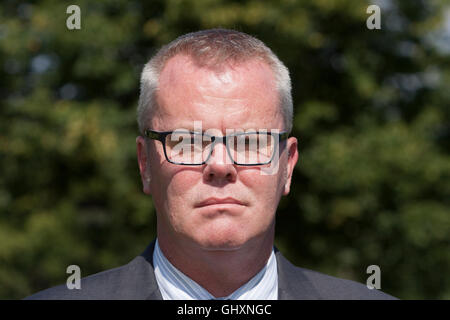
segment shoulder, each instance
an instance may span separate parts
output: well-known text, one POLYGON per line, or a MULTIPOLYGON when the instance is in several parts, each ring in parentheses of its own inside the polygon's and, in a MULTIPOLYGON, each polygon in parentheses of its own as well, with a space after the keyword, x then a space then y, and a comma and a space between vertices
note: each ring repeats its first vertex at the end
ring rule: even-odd
POLYGON ((152 268, 148 261, 142 256, 138 256, 129 263, 123 266, 107 270, 81 279, 81 289, 68 289, 65 284, 50 288, 39 292, 25 298, 27 300, 88 300, 93 299, 97 300, 132 299, 149 299, 157 290, 157 286, 153 275, 152 268))
POLYGON ((317 299, 340 300, 390 300, 396 298, 381 291, 376 289, 369 289, 366 285, 350 280, 343 279, 331 276, 318 272, 295 266, 288 261, 280 252, 277 252, 277 259, 279 278, 279 291, 281 298, 288 299, 317 299))

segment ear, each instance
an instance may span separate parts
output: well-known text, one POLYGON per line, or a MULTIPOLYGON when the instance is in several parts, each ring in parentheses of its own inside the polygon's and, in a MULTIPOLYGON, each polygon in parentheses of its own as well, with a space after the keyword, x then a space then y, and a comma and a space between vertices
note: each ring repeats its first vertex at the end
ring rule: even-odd
POLYGON ((145 140, 142 136, 138 136, 136 139, 137 152, 137 156, 138 162, 143 188, 144 193, 149 195, 151 194, 150 181, 151 183, 150 168, 150 162, 148 158, 149 153, 148 146, 145 140))
POLYGON ((298 159, 297 139, 294 137, 290 137, 287 142, 287 147, 288 157, 285 174, 285 182, 283 195, 288 195, 290 191, 290 188, 293 172, 298 159))

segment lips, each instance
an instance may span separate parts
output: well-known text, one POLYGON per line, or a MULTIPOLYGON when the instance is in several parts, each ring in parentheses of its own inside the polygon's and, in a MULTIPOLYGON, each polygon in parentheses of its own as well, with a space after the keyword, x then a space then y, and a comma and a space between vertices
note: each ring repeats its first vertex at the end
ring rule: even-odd
POLYGON ((212 205, 229 204, 244 205, 242 202, 236 199, 230 197, 224 198, 217 198, 213 197, 205 200, 196 205, 196 207, 203 207, 212 205))

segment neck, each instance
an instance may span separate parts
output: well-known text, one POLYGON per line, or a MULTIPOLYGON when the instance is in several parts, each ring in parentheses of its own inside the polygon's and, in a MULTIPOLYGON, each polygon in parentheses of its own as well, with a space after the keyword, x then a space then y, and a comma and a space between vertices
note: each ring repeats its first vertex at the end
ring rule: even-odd
POLYGON ((266 264, 273 249, 274 231, 273 226, 270 231, 260 239, 251 240, 239 248, 234 250, 206 250, 188 241, 182 241, 182 243, 176 243, 171 239, 165 237, 163 232, 158 232, 158 243, 163 254, 175 267, 204 288, 216 298, 227 296, 235 291, 247 282, 259 272, 266 264))

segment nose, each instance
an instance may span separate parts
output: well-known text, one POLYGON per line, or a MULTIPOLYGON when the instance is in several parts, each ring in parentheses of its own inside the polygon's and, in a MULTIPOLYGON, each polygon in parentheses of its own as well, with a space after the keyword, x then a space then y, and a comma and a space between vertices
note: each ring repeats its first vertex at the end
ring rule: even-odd
POLYGON ((227 153, 226 147, 224 143, 218 141, 214 146, 211 154, 206 164, 203 172, 205 181, 210 182, 228 183, 236 181, 237 171, 227 153))

